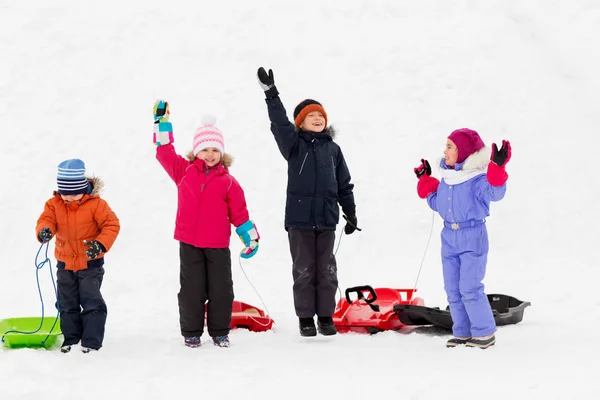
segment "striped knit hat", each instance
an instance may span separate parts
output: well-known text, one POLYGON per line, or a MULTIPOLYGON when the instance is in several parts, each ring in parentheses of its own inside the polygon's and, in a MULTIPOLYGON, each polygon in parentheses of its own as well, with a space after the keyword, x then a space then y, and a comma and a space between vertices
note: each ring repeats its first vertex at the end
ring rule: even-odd
POLYGON ((70 195, 85 194, 88 190, 89 183, 85 175, 85 165, 83 161, 79 159, 71 159, 61 162, 58 166, 57 182, 58 184, 58 193, 64 195, 70 195))
POLYGON ((201 150, 212 147, 217 148, 223 156, 224 152, 224 139, 220 130, 215 126, 216 122, 216 117, 209 115, 202 117, 201 125, 195 132, 193 143, 193 154, 197 155, 201 150))

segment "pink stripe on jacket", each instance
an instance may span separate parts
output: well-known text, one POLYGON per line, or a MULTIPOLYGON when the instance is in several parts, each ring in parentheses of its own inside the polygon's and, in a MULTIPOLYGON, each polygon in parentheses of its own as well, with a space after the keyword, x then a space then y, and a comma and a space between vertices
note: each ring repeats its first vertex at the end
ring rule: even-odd
POLYGON ((197 159, 191 162, 176 154, 175 150, 172 144, 157 146, 156 158, 177 185, 178 191, 178 204, 174 236, 176 240, 201 248, 228 248, 230 244, 231 230, 231 224, 237 227, 250 219, 243 190, 235 178, 229 174, 228 169, 221 163, 214 167, 209 169, 204 161, 197 159))

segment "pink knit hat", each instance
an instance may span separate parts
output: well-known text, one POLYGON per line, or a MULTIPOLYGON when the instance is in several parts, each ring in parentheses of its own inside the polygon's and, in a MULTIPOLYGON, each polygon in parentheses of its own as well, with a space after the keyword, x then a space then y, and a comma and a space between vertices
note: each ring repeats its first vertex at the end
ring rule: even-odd
POLYGON ((462 128, 453 131, 448 137, 457 147, 458 153, 457 163, 461 163, 465 161, 467 157, 483 148, 485 145, 477 132, 473 130, 466 128, 462 128))
POLYGON ((216 122, 216 117, 209 115, 202 118, 200 127, 196 130, 193 141, 193 154, 195 155, 199 152, 204 149, 213 147, 218 149, 223 156, 224 152, 224 139, 220 130, 215 126, 216 122))

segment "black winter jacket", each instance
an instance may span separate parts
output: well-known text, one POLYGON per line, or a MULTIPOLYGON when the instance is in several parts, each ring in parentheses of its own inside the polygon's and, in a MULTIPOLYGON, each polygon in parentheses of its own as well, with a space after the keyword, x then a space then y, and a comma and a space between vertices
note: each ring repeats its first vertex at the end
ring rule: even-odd
POLYGON ((287 195, 285 211, 285 229, 293 228, 317 230, 335 230, 339 220, 339 202, 345 215, 355 215, 355 204, 350 174, 340 147, 332 140, 331 129, 327 127, 322 133, 314 133, 296 129, 293 123, 289 121, 284 107, 279 97, 266 100, 272 131, 280 151, 288 163, 288 176, 287 195))

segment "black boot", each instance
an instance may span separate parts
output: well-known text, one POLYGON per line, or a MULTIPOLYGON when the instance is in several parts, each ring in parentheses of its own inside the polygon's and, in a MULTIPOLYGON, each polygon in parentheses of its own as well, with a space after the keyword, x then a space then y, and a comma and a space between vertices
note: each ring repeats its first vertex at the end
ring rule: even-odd
POLYGON ((318 317, 317 326, 318 324, 318 331, 321 335, 328 336, 334 335, 337 334, 337 330, 333 322, 333 321, 332 317, 318 317))
POLYGON ((301 336, 306 337, 310 337, 315 336, 318 334, 317 333, 313 318, 306 318, 300 317, 299 320, 299 327, 301 336))

